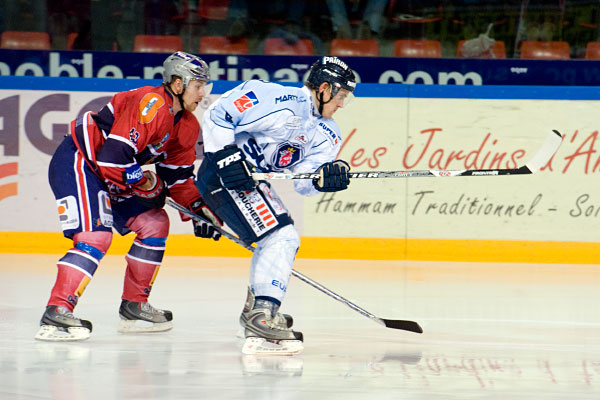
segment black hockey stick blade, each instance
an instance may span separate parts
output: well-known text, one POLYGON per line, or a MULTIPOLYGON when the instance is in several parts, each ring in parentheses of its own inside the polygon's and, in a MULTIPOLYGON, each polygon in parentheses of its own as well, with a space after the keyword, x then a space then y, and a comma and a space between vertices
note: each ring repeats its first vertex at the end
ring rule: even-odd
POLYGON ((417 322, 406 320, 397 320, 381 319, 387 328, 409 331, 421 334, 423 333, 423 329, 417 322))

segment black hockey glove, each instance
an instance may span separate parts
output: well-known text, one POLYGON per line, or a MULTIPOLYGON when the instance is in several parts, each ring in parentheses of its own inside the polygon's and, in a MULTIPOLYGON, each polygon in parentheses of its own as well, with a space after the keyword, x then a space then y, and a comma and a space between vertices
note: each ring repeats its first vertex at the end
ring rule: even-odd
POLYGON ((143 179, 135 185, 131 187, 132 192, 138 202, 146 207, 154 209, 159 209, 164 207, 167 195, 168 195, 168 190, 164 182, 152 171, 144 171, 143 175, 145 179, 143 179))
POLYGON ((225 146, 224 148, 214 153, 213 159, 217 167, 217 172, 221 179, 225 188, 231 190, 253 190, 256 185, 256 183, 252 177, 249 164, 245 161, 245 155, 235 144, 225 146))
POLYGON ((318 191, 323 192, 334 192, 344 190, 348 187, 350 181, 348 173, 350 167, 344 160, 336 160, 336 161, 325 163, 318 168, 316 172, 322 176, 318 179, 313 179, 313 184, 318 191))
POLYGON ((211 238, 216 241, 220 240, 221 233, 216 230, 214 226, 223 226, 222 222, 208 207, 201 198, 199 198, 192 202, 189 207, 191 211, 206 221, 199 221, 193 220, 194 230, 195 236, 203 238, 211 238))

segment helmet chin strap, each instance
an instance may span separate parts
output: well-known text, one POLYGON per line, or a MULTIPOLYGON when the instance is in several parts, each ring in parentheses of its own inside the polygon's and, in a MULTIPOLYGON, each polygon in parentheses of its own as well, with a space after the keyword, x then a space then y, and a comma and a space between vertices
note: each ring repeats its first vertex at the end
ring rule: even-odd
POLYGON ((181 107, 182 110, 185 110, 184 103, 182 96, 183 96, 183 91, 181 94, 177 94, 176 96, 179 100, 181 107))
POLYGON ((167 87, 170 93, 179 100, 180 105, 182 110, 184 110, 185 109, 183 99, 182 97, 184 92, 185 92, 185 88, 180 94, 175 94, 173 90, 170 85, 167 85, 167 87))
POLYGON ((324 114, 322 114, 324 106, 324 105, 329 103, 329 102, 333 100, 333 96, 332 98, 331 96, 329 100, 325 102, 323 99, 323 96, 325 91, 323 91, 318 94, 319 105, 318 106, 318 111, 321 116, 324 114))

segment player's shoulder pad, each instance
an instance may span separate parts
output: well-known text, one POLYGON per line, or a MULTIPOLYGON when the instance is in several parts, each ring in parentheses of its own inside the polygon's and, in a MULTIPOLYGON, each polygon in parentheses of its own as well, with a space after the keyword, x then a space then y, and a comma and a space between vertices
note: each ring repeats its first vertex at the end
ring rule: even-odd
POLYGON ((324 136, 331 144, 332 146, 336 146, 340 144, 342 139, 339 127, 338 126, 333 119, 322 119, 318 121, 317 120, 317 124, 316 128, 317 132, 324 136))

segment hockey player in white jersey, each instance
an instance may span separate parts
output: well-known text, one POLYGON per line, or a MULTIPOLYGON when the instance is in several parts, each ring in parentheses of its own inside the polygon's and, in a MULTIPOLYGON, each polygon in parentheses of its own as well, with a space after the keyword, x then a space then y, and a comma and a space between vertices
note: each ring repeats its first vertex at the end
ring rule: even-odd
POLYGON ((239 320, 245 332, 246 341, 242 349, 243 353, 295 354, 303 350, 303 334, 292 329, 293 317, 278 312, 284 297, 300 241, 292 219, 283 203, 266 181, 255 182, 251 175, 252 169, 261 172, 320 172, 320 179, 294 181, 295 190, 302 195, 314 195, 320 192, 333 192, 346 189, 350 181, 348 176, 349 166, 345 161, 336 159, 340 150, 342 139, 339 128, 332 117, 336 111, 351 102, 356 84, 354 74, 347 64, 336 57, 322 57, 312 67, 302 89, 258 80, 247 81, 227 92, 205 112, 202 124, 205 156, 198 171, 196 184, 205 202, 245 243, 257 243, 251 262, 250 283, 246 302, 239 320))

